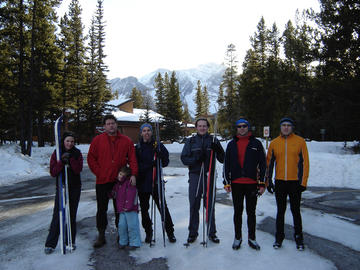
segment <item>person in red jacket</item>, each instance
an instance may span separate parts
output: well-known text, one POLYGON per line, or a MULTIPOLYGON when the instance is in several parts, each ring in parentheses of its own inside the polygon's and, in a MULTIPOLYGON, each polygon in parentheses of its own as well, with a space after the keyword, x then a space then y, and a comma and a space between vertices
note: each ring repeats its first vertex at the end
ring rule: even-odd
MULTIPOLYGON (((117 175, 121 167, 128 165, 131 170, 130 182, 134 185, 136 184, 136 177, 138 173, 138 168, 133 141, 128 137, 120 133, 117 128, 117 123, 116 118, 110 114, 104 117, 103 122, 105 132, 95 137, 91 143, 87 158, 88 165, 90 169, 96 176, 96 193, 97 205, 96 224, 99 235, 94 244, 95 249, 102 246, 106 243, 105 235, 105 231, 108 223, 107 218, 107 212, 109 199, 108 194, 112 191, 113 187, 116 182, 117 175)), ((116 212, 115 200, 113 200, 114 211, 116 216, 115 223, 117 227, 119 216, 116 212)))
POLYGON ((81 179, 80 174, 83 167, 83 157, 79 149, 74 146, 74 134, 70 132, 65 131, 62 137, 61 154, 62 152, 61 159, 57 161, 56 154, 56 149, 53 153, 50 160, 50 173, 52 177, 56 177, 56 193, 52 219, 48 235, 45 244, 45 254, 50 254, 54 252, 58 241, 60 231, 59 212, 59 195, 58 186, 59 176, 61 172, 65 175, 65 165, 68 165, 68 176, 69 198, 70 218, 73 250, 75 250, 76 226, 76 217, 81 191, 81 179))

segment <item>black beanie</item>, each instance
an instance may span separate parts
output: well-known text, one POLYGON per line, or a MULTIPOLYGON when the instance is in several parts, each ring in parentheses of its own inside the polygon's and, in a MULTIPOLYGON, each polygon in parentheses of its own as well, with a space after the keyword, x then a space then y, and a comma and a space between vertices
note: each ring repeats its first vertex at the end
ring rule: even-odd
POLYGON ((288 117, 285 117, 280 120, 280 125, 281 125, 285 122, 287 122, 291 124, 293 126, 294 126, 294 122, 293 119, 292 119, 288 117))
POLYGON ((64 142, 65 138, 71 136, 69 137, 73 137, 75 140, 75 136, 74 133, 73 133, 69 131, 64 131, 62 138, 62 142, 64 142))

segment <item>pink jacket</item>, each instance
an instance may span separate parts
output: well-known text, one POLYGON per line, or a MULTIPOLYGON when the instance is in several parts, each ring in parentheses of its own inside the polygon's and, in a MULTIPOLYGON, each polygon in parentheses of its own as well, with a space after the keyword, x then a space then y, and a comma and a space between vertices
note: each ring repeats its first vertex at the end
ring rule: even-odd
POLYGON ((130 178, 129 177, 127 178, 123 177, 120 181, 117 181, 113 188, 112 193, 112 197, 115 198, 116 202, 116 209, 118 213, 125 212, 131 212, 135 211, 138 212, 138 198, 136 186, 132 186, 130 182, 130 178))

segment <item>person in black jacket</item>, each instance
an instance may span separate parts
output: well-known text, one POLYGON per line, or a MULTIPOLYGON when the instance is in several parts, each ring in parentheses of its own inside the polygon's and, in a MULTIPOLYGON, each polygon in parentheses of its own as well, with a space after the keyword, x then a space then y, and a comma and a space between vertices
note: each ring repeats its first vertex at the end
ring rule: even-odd
POLYGON ((75 249, 76 225, 76 217, 81 191, 81 182, 80 173, 83 167, 83 157, 79 149, 74 146, 74 135, 70 132, 64 132, 62 137, 61 154, 62 152, 61 160, 57 161, 56 156, 56 149, 53 153, 50 160, 50 172, 51 176, 56 177, 56 191, 55 200, 52 219, 44 250, 45 254, 51 254, 55 249, 58 241, 60 228, 59 219, 59 193, 58 186, 59 176, 62 171, 63 175, 63 179, 65 179, 65 165, 68 164, 68 178, 69 196, 70 218, 73 250, 75 249))
MULTIPOLYGON (((190 210, 189 227, 188 225, 189 233, 187 242, 192 243, 197 239, 199 223, 199 212, 202 195, 204 191, 203 203, 206 207, 207 176, 210 163, 211 150, 214 150, 216 158, 219 162, 223 163, 224 159, 224 151, 219 141, 219 140, 208 134, 208 130, 210 125, 207 119, 201 118, 196 121, 195 125, 197 130, 197 134, 187 139, 181 154, 181 159, 184 165, 187 165, 189 170, 189 198, 190 210)), ((215 200, 210 191, 208 204, 209 206, 208 213, 212 213, 210 222, 209 235, 209 239, 215 243, 219 243, 220 241, 216 235, 215 216, 215 209, 211 210, 212 204, 212 200, 215 200)), ((214 185, 215 177, 211 179, 210 187, 214 185)), ((212 159, 212 168, 217 160, 212 159)))
MULTIPOLYGON (((160 204, 158 192, 157 181, 158 172, 156 170, 156 160, 158 157, 161 161, 162 167, 168 166, 169 162, 169 154, 164 145, 160 142, 160 151, 157 151, 156 142, 152 135, 152 126, 146 122, 140 128, 140 135, 141 137, 139 143, 135 146, 139 172, 137 183, 138 193, 140 204, 142 220, 142 225, 146 234, 145 243, 151 243, 153 233, 152 226, 152 221, 148 213, 150 196, 152 196, 160 212, 160 204)), ((174 225, 165 200, 165 229, 170 243, 175 243, 176 239, 174 233, 174 225)))
POLYGON ((265 190, 265 184, 264 179, 266 167, 265 152, 261 142, 258 140, 249 132, 250 126, 249 122, 244 118, 240 118, 236 123, 237 132, 235 137, 231 140, 227 146, 225 157, 224 186, 227 192, 232 192, 234 211, 234 222, 235 236, 232 248, 239 249, 242 241, 242 217, 244 197, 246 201, 246 205, 248 232, 248 243, 250 247, 260 251, 260 247, 256 240, 255 230, 256 224, 256 212, 257 196, 263 194, 265 190))

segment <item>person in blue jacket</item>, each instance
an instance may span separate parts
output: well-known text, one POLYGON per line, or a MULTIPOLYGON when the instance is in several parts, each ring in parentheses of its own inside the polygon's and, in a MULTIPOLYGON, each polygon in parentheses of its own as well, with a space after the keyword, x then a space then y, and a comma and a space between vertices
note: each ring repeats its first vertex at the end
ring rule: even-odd
MULTIPOLYGON (((140 126, 140 142, 135 146, 138 164, 139 174, 137 182, 138 193, 140 204, 142 220, 142 225, 146 233, 145 242, 150 244, 151 242, 153 234, 152 225, 152 221, 149 215, 149 204, 150 196, 152 196, 160 212, 160 204, 157 183, 158 172, 156 170, 156 159, 160 159, 163 168, 169 165, 169 154, 164 145, 160 142, 160 151, 157 151, 156 142, 153 137, 152 125, 146 123, 140 126)), ((170 243, 176 243, 176 238, 174 234, 174 225, 165 200, 165 229, 170 243)))
MULTIPOLYGON (((206 118, 198 118, 195 123, 197 134, 187 139, 183 148, 181 155, 181 159, 184 165, 188 166, 189 172, 189 202, 190 206, 189 233, 187 241, 189 243, 195 242, 198 236, 199 218, 199 212, 202 194, 204 191, 203 204, 206 205, 207 176, 210 164, 211 150, 214 150, 216 158, 219 162, 223 163, 224 159, 224 151, 218 139, 215 138, 207 132, 210 126, 210 124, 206 118)), ((211 191, 210 193, 208 203, 209 208, 207 213, 212 213, 211 220, 209 216, 210 229, 209 227, 209 239, 215 243, 219 243, 220 241, 216 235, 215 216, 215 211, 211 209, 213 197, 211 191)), ((214 184, 215 177, 211 179, 210 187, 214 184)), ((214 166, 216 160, 212 159, 212 166, 214 166)))
POLYGON ((240 248, 242 241, 242 215, 244 207, 244 199, 246 202, 246 206, 248 233, 248 243, 250 247, 256 250, 260 250, 260 247, 256 240, 256 236, 255 232, 256 226, 256 212, 257 196, 263 194, 265 190, 265 185, 264 178, 266 169, 265 152, 261 142, 253 136, 250 130, 250 124, 248 120, 244 118, 240 118, 236 123, 236 134, 227 146, 225 157, 224 174, 224 187, 227 192, 232 192, 233 205, 234 209, 234 215, 233 220, 234 222, 235 236, 232 248, 236 250, 240 248))

